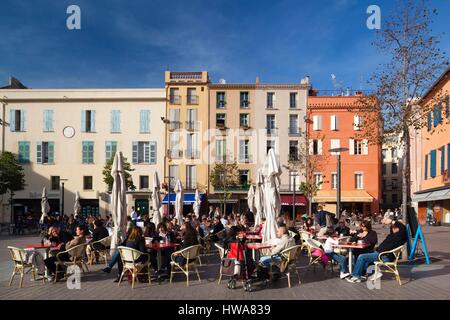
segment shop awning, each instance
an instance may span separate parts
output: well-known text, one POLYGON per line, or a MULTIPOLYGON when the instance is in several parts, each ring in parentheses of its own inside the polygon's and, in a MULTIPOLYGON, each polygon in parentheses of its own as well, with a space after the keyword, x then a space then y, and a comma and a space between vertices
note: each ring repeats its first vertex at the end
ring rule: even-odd
POLYGON ((413 202, 419 202, 434 201, 450 199, 450 186, 449 188, 427 192, 413 194, 412 199, 413 202))
MULTIPOLYGON (((284 205, 293 205, 293 195, 283 194, 279 197, 281 197, 281 204, 284 205)), ((295 206, 306 206, 308 202, 307 203, 307 198, 303 195, 295 195, 295 206)))
MULTIPOLYGON (((195 199, 195 193, 185 193, 184 196, 184 200, 183 198, 184 205, 191 205, 194 203, 195 199)), ((171 192, 170 197, 170 204, 175 204, 175 202, 176 194, 173 192, 171 192)), ((167 204, 168 202, 168 193, 164 198, 162 202, 162 204, 167 204)), ((202 193, 199 194, 201 200, 203 201, 204 199, 204 194, 202 193)))
MULTIPOLYGON (((342 190, 341 193, 341 202, 361 202, 370 203, 373 201, 373 197, 368 193, 364 190, 342 190)), ((319 190, 313 198, 313 203, 328 202, 336 202, 337 195, 337 191, 325 191, 319 190)))

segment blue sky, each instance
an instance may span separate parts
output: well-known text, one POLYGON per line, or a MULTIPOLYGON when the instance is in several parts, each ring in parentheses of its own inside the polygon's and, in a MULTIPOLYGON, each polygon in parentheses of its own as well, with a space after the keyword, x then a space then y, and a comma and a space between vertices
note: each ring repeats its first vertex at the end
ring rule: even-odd
MULTIPOLYGON (((36 1, 14 0, 1 0, 0 5, 0 85, 6 83, 10 75, 14 75, 31 88, 130 87, 164 87, 164 69, 180 71, 209 70, 214 83, 223 78, 230 83, 254 82, 257 74, 263 83, 286 83, 297 82, 308 74, 315 88, 334 89, 330 76, 333 72, 345 87, 368 89, 366 81, 383 58, 371 45, 376 33, 366 28, 366 8, 372 4, 380 5, 383 18, 390 14, 395 2, 388 0, 322 0, 318 1, 288 0, 257 1, 249 0, 144 0, 40 0, 36 1), (66 8, 71 4, 80 5, 82 17, 82 30, 72 32, 66 28, 66 8)), ((439 10, 433 28, 437 33, 449 30, 450 4, 448 0, 432 0, 431 5, 439 10)), ((450 34, 442 37, 442 49, 450 53, 450 34)))

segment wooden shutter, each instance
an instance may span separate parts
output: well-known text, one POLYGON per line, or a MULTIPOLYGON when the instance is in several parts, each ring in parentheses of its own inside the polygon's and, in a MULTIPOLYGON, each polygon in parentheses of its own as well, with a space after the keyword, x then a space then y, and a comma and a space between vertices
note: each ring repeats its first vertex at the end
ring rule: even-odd
POLYGON ((90 132, 96 132, 95 126, 96 112, 95 110, 91 110, 91 128, 90 132))
POLYGON ((22 132, 26 131, 26 112, 25 110, 21 110, 21 116, 20 129, 22 132))
POLYGON ((157 162, 157 142, 155 141, 150 141, 150 164, 156 164, 157 162))
POLYGON ((364 155, 368 155, 368 140, 366 139, 365 138, 362 142, 362 154, 364 155))
POLYGON ((86 132, 86 112, 87 111, 83 110, 81 112, 81 130, 82 132, 86 132))
POLYGON ((138 143, 137 141, 133 141, 132 144, 132 162, 133 164, 137 164, 138 162, 138 143))
POLYGON ((350 155, 354 155, 354 147, 355 143, 354 139, 349 139, 349 153, 350 155))
POLYGON ((50 141, 50 143, 49 141, 47 145, 48 147, 48 163, 50 164, 54 164, 54 142, 50 141))
POLYGON ((40 141, 38 141, 36 147, 36 162, 40 164, 42 164, 42 156, 43 152, 42 147, 42 142, 40 141))
POLYGON ((318 148, 317 147, 318 155, 322 155, 322 140, 317 140, 318 148))
POLYGON ((10 116, 9 120, 10 126, 10 131, 13 132, 15 131, 15 111, 17 110, 11 109, 10 112, 10 116))
POLYGON ((436 159, 437 151, 435 150, 431 150, 430 155, 430 177, 434 178, 435 176, 436 178, 436 159))

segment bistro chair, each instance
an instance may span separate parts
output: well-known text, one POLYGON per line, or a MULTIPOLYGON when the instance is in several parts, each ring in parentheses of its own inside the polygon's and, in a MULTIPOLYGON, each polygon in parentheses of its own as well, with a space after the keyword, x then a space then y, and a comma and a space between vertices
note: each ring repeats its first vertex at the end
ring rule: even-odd
MULTIPOLYGON (((308 271, 312 265, 314 269, 315 272, 316 266, 317 265, 321 265, 322 261, 321 256, 314 256, 313 253, 315 250, 319 250, 323 254, 325 254, 324 249, 323 251, 322 243, 314 239, 309 239, 305 242, 308 248, 309 262, 308 267, 308 271)), ((329 259, 329 262, 324 266, 325 274, 327 265, 329 265, 332 273, 334 272, 332 259, 329 259)))
MULTIPOLYGON (((26 256, 27 254, 25 250, 17 247, 8 246, 8 250, 10 251, 11 258, 14 264, 14 269, 8 286, 12 286, 13 281, 16 274, 20 274, 20 278, 19 287, 22 288, 23 286, 23 282, 24 274, 31 271, 33 280, 36 281, 36 275, 37 269, 30 263, 26 263, 26 256)), ((45 285, 45 277, 42 277, 42 281, 45 285)))
POLYGON ((381 267, 385 268, 385 271, 394 274, 396 279, 400 286, 402 285, 400 277, 397 266, 399 258, 405 246, 406 245, 402 245, 392 250, 384 252, 381 252, 378 257, 378 261, 375 262, 375 273, 374 277, 377 278, 378 272, 381 272, 381 267), (389 256, 389 254, 395 255, 394 256, 394 260, 385 262, 382 259, 383 256, 389 256))
POLYGON ((300 286, 301 282, 300 277, 296 265, 298 254, 301 248, 301 245, 296 245, 283 250, 280 254, 281 256, 281 261, 277 262, 274 260, 274 256, 272 256, 272 260, 270 266, 270 274, 273 274, 272 270, 273 266, 279 267, 281 273, 286 273, 288 281, 288 287, 291 288, 290 274, 294 270, 297 275, 300 286))
POLYGON ((194 245, 172 253, 171 258, 172 261, 170 262, 171 266, 170 283, 172 283, 173 275, 176 273, 182 273, 186 276, 187 286, 189 286, 189 278, 190 266, 196 272, 199 282, 201 282, 200 276, 198 271, 197 264, 198 257, 201 246, 199 245, 194 245), (179 263, 174 259, 178 256, 181 256, 186 260, 184 265, 179 263), (181 271, 175 271, 175 269, 179 269, 181 271))
POLYGON ((309 250, 307 244, 307 240, 312 238, 312 235, 309 233, 305 231, 300 231, 300 242, 301 246, 300 250, 302 253, 305 249, 307 252, 309 256, 309 250))
POLYGON ((102 258, 103 258, 106 265, 107 267, 108 263, 108 256, 110 251, 110 247, 112 235, 104 238, 97 241, 93 242, 90 244, 92 249, 89 258, 89 264, 92 265, 94 261, 97 254, 102 258), (104 246, 104 248, 102 249, 95 249, 95 244, 100 244, 104 246))
MULTIPOLYGON (((56 268, 54 282, 58 282, 58 270, 62 267, 66 267, 73 266, 75 265, 79 267, 84 274, 85 272, 84 267, 86 268, 86 272, 90 272, 84 259, 85 255, 86 249, 88 245, 86 242, 85 244, 81 244, 71 248, 65 251, 60 252, 56 254, 56 262, 55 260, 56 268), (69 255, 69 261, 62 260, 62 258, 65 254, 69 255)), ((64 279, 67 274, 67 268, 66 268, 64 272, 64 279)))
POLYGON ((225 253, 226 251, 224 247, 217 243, 215 243, 215 245, 218 250, 220 261, 220 265, 219 276, 218 285, 219 283, 220 285, 223 274, 222 271, 222 261, 225 257, 225 253))
POLYGON ((128 272, 130 272, 132 279, 132 289, 134 289, 135 282, 136 278, 139 274, 145 274, 141 271, 147 268, 147 273, 149 285, 151 285, 151 267, 150 256, 148 253, 144 253, 132 248, 120 246, 118 248, 123 265, 123 270, 121 274, 119 279, 118 286, 120 286, 124 275, 128 272), (142 256, 147 256, 147 261, 143 263, 135 261, 142 256))

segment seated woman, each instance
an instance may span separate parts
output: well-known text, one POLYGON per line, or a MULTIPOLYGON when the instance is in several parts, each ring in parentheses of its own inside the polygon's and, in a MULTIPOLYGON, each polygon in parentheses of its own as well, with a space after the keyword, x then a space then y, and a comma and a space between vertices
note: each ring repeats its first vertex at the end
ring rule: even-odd
MULTIPOLYGON (((193 228, 189 222, 185 222, 181 227, 182 237, 181 248, 180 250, 187 248, 191 246, 199 244, 197 231, 193 228)), ((182 256, 179 254, 175 257, 175 261, 179 264, 182 265, 186 264, 186 259, 182 256)))
POLYGON ((356 242, 359 240, 363 240, 368 246, 363 249, 354 249, 353 252, 354 258, 355 262, 358 256, 358 255, 373 252, 376 245, 378 241, 376 231, 372 230, 371 222, 365 220, 360 222, 359 227, 359 231, 352 237, 351 241, 356 242))
POLYGON ((305 222, 303 226, 303 230, 309 232, 310 232, 312 227, 314 226, 314 222, 312 218, 310 217, 308 217, 305 222))
POLYGON ((220 237, 215 235, 220 232, 225 229, 225 228, 221 222, 219 217, 215 216, 217 217, 214 217, 213 222, 211 233, 211 241, 216 242, 222 241, 223 237, 223 236, 219 238, 220 237))
MULTIPOLYGON (((169 242, 171 243, 175 242, 175 235, 167 229, 166 224, 161 222, 158 226, 158 232, 157 236, 153 238, 153 242, 169 242)), ((170 257, 174 249, 170 248, 165 248, 167 249, 161 249, 161 259, 162 257, 161 264, 161 268, 167 270, 167 272, 170 272, 170 257)), ((154 251, 151 252, 152 260, 154 256, 155 258, 157 253, 154 251)), ((157 270, 158 273, 162 273, 164 271, 162 270, 157 270)))

